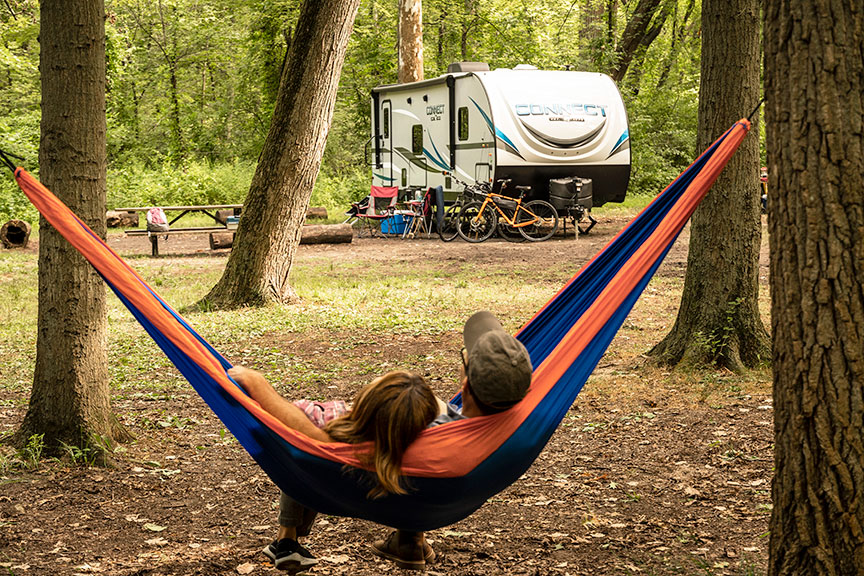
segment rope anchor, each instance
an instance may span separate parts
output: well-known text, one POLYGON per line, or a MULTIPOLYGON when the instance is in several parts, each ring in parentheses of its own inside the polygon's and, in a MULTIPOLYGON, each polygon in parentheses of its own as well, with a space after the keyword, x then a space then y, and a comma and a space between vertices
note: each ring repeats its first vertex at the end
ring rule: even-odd
POLYGON ((14 173, 17 167, 15 163, 10 158, 15 158, 22 161, 24 160, 24 158, 15 154, 0 149, 0 157, 5 165, 14 173))

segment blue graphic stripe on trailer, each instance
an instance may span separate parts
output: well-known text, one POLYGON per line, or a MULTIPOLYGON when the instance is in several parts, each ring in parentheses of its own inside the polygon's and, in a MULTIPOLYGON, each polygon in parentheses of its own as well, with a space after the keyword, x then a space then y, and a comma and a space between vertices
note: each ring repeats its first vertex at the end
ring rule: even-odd
MULTIPOLYGON (((439 165, 443 165, 445 170, 449 170, 451 168, 448 163, 442 156, 438 150, 430 134, 430 142, 432 146, 438 161, 435 163, 439 165)), ((424 149, 424 152, 428 155, 428 151, 424 149)), ((430 155, 430 159, 434 160, 430 155)))
POLYGON ((494 126, 491 120, 482 108, 477 103, 474 99, 469 97, 469 98, 481 114, 490 130, 496 137, 500 139, 514 150, 517 155, 521 156, 521 154, 515 145, 501 130, 494 126))
POLYGON ((623 144, 629 140, 629 130, 625 130, 614 145, 612 150, 607 158, 615 154, 623 145, 623 144))

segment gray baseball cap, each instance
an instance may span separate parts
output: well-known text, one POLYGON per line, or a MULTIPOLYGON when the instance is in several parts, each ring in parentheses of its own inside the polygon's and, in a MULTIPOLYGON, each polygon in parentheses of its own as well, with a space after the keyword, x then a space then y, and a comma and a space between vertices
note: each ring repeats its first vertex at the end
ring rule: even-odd
POLYGON ((522 343, 505 331, 498 320, 489 311, 480 311, 471 316, 466 322, 463 332, 464 343, 467 354, 467 374, 470 390, 475 398, 482 404, 497 410, 503 410, 511 407, 523 399, 530 385, 533 370, 528 352, 522 343))

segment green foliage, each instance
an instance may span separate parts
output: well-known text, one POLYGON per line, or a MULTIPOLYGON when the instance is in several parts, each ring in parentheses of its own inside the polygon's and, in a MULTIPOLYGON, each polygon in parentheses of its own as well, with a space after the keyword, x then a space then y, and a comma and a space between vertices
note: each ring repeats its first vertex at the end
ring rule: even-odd
POLYGON ((96 462, 100 454, 99 450, 89 446, 81 447, 67 444, 61 441, 61 448, 73 465, 89 467, 95 465, 96 462))
MULTIPOLYGON (((177 0, 143 3, 133 0, 108 0, 106 27, 108 149, 109 171, 108 206, 237 203, 244 199, 270 123, 285 55, 293 37, 301 0, 209 0, 205 3, 177 0)), ((449 63, 462 60, 486 61, 493 68, 527 63, 546 69, 576 69, 611 73, 617 60, 616 48, 635 4, 619 2, 610 14, 603 3, 565 0, 427 0, 423 3, 425 71, 427 79, 443 73, 449 63)), ((664 0, 666 18, 657 38, 638 50, 620 87, 628 108, 633 159, 630 195, 656 194, 692 160, 695 144, 699 70, 699 0, 664 0)), ((397 81, 397 2, 380 0, 362 0, 343 69, 331 131, 312 202, 335 213, 366 193, 370 176, 362 153, 369 136, 369 89, 397 81)), ((38 1, 8 0, 17 18, 0 9, 0 146, 26 158, 25 167, 35 169, 38 157, 39 126, 38 1)), ((9 179, 0 179, 0 219, 21 218, 36 223, 36 213, 9 179)))
POLYGON ((166 161, 165 165, 153 167, 137 162, 115 169, 109 169, 107 203, 108 208, 134 205, 139 206, 242 203, 248 190, 255 167, 251 162, 243 161, 213 165, 205 161, 189 161, 177 170, 166 161))
POLYGON ((44 447, 44 434, 34 434, 29 437, 16 455, 17 458, 25 468, 37 468, 41 460, 44 447))

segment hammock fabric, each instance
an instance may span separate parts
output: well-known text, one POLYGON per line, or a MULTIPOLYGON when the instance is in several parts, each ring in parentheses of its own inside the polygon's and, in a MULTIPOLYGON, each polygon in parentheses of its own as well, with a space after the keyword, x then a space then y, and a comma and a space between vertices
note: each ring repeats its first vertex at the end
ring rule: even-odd
POLYGON ((282 425, 250 398, 225 373, 232 366, 153 291, 140 276, 50 192, 22 168, 13 170, 19 186, 51 225, 88 259, 130 311, 247 451, 278 486, 301 503, 325 514, 356 517, 407 530, 429 530, 445 526, 467 517, 489 498, 517 480, 531 465, 563 418, 637 299, 695 209, 748 132, 751 123, 742 119, 726 132, 565 285, 516 335, 529 350, 535 370, 529 394, 520 404, 504 413, 453 422, 424 431, 404 456, 403 470, 413 491, 406 495, 367 499, 371 475, 355 457, 356 445, 319 443, 282 425))

